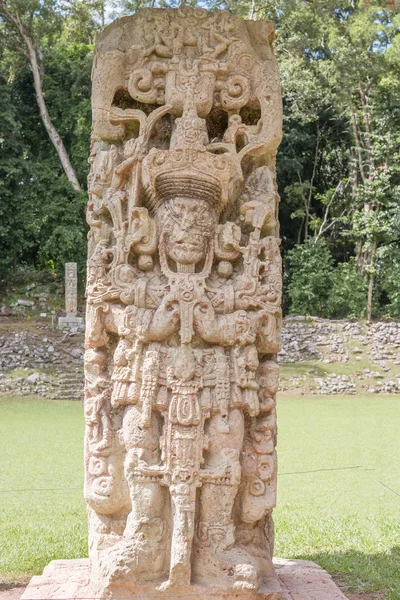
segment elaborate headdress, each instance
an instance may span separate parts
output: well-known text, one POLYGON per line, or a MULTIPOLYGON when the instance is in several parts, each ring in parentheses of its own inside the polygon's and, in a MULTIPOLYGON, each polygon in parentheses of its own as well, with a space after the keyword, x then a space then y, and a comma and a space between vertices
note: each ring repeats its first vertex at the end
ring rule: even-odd
POLYGON ((207 201, 218 213, 224 210, 232 198, 234 186, 242 177, 232 157, 227 154, 217 155, 200 148, 179 148, 167 151, 152 149, 143 162, 143 183, 147 197, 146 203, 151 212, 155 210, 165 202, 173 198, 182 197, 197 199, 207 201))

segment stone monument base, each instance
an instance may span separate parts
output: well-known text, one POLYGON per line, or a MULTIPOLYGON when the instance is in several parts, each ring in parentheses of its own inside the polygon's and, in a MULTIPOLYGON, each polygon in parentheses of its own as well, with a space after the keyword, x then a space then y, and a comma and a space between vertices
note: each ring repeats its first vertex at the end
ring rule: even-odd
POLYGON ((83 317, 72 315, 67 315, 63 317, 59 317, 58 322, 58 328, 62 330, 64 329, 80 331, 84 331, 85 325, 83 317))
MULTIPOLYGON (((345 596, 336 585, 328 573, 311 561, 278 559, 273 559, 277 577, 266 581, 264 589, 256 592, 240 590, 222 591, 206 589, 194 586, 190 588, 190 600, 206 600, 207 596, 215 600, 347 600, 345 596)), ((46 566, 42 575, 33 577, 22 596, 20 600, 95 600, 88 585, 89 559, 78 559, 76 560, 59 560, 53 561, 46 566)), ((129 595, 132 600, 136 598, 142 600, 166 600, 184 598, 188 599, 188 590, 180 590, 151 591, 147 588, 138 588, 134 595, 129 595)))

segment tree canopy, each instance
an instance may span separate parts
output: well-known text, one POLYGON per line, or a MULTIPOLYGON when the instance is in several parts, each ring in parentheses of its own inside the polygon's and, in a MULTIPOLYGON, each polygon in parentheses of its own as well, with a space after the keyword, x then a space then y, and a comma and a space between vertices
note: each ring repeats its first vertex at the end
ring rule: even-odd
MULTIPOLYGON (((285 271, 285 312, 338 317, 400 316, 400 13, 390 10, 384 2, 343 0, 226 0, 201 2, 211 10, 226 9, 248 18, 270 20, 276 24, 275 50, 280 64, 284 109, 284 136, 277 158, 282 243, 285 271)), ((5 279, 21 263, 62 273, 64 261, 77 261, 83 278, 86 251, 85 194, 90 138, 90 75, 95 37, 114 17, 130 14, 145 6, 177 6, 176 2, 132 0, 0 0, 0 245, 0 278, 5 279)))

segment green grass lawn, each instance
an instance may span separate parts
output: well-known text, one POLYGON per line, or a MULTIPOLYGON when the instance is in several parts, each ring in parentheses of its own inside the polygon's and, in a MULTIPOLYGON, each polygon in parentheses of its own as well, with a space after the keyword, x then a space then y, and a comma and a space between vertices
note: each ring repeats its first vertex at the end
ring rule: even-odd
MULTIPOLYGON (((295 397, 282 392, 278 402, 279 444, 279 472, 278 507, 275 512, 276 536, 276 556, 313 559, 336 577, 345 591, 384 590, 387 600, 400 599, 400 398, 392 396, 295 397)), ((82 496, 83 477, 82 463, 83 413, 79 403, 5 399, 0 402, 0 454, 2 461, 0 472, 0 577, 5 581, 15 581, 29 574, 39 573, 51 559, 83 557, 87 553, 85 508, 82 496)))
POLYGON ((278 507, 275 512, 276 536, 276 556, 312 559, 338 578, 341 584, 351 590, 381 589, 386 591, 385 597, 391 600, 400 599, 400 398, 395 396, 313 396, 308 398, 281 393, 278 402, 279 441, 278 446, 279 468, 278 507))
POLYGON ((84 426, 82 406, 77 402, 43 401, 33 399, 15 400, 4 399, 0 401, 0 580, 7 581, 24 580, 24 575, 39 573, 51 559, 84 557, 87 552, 87 534, 85 508, 83 497, 83 436, 84 426))

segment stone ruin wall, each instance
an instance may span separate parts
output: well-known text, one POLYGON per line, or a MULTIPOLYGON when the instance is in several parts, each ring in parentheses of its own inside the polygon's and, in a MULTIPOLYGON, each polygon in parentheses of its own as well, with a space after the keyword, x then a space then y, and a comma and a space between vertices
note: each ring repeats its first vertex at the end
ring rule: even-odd
POLYGON ((93 124, 87 217, 90 228, 88 251, 85 411, 85 489, 89 518, 92 592, 101 598, 154 593, 175 597, 186 592, 192 596, 277 598, 269 583, 274 580, 272 511, 276 501, 276 431, 275 396, 278 385, 277 355, 281 336, 281 270, 275 156, 281 137, 282 114, 278 67, 272 52, 273 24, 247 21, 226 12, 209 13, 202 9, 144 9, 109 26, 97 41, 93 71, 93 124))

